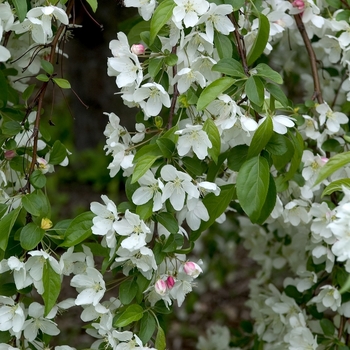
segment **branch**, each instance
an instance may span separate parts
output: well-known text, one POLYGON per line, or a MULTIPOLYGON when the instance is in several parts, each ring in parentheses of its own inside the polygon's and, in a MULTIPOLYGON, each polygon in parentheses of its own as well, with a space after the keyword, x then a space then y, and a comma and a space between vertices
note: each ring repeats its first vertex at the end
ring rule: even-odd
POLYGON ((299 14, 294 15, 294 16, 297 26, 298 29, 301 35, 303 40, 309 56, 314 85, 314 92, 312 97, 313 101, 315 98, 320 105, 324 102, 323 100, 318 72, 317 65, 317 59, 310 40, 307 34, 304 24, 300 15, 301 14, 299 14))
POLYGON ((247 62, 247 58, 244 40, 243 36, 240 34, 239 30, 239 26, 237 21, 233 14, 230 14, 229 17, 235 28, 235 29, 232 33, 235 39, 239 55, 241 59, 243 67, 245 73, 248 77, 250 76, 247 62))
MULTIPOLYGON (((174 88, 173 96, 172 101, 170 108, 169 118, 168 121, 167 125, 167 129, 170 129, 172 126, 173 117, 175 112, 175 109, 177 98, 179 95, 179 93, 177 87, 177 83, 175 83, 173 88, 174 88)), ((174 65, 173 68, 173 78, 175 78, 177 74, 177 65, 174 65)), ((175 45, 172 49, 172 53, 175 54, 176 54, 177 47, 175 45)))
MULTIPOLYGON (((28 176, 26 185, 21 190, 26 193, 30 193, 30 175, 34 172, 35 166, 37 162, 37 153, 41 113, 44 98, 48 85, 51 80, 47 81, 49 82, 44 82, 40 88, 38 93, 32 102, 28 110, 29 111, 34 108, 35 105, 37 105, 36 119, 35 120, 32 138, 33 138, 33 144, 32 159, 27 176, 28 176)), ((53 40, 49 45, 51 48, 48 61, 54 65, 56 52, 56 49, 62 34, 67 25, 61 24, 57 31, 53 40)), ((74 4, 74 0, 70 0, 67 7, 66 12, 68 16, 72 10, 74 4)))

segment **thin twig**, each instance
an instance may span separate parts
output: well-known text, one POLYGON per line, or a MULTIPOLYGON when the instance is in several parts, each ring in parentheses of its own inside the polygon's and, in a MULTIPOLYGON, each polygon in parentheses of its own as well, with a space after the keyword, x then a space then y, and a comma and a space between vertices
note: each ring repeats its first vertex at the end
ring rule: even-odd
POLYGON ((310 62, 314 85, 314 91, 312 99, 317 99, 318 104, 322 104, 324 102, 323 100, 320 83, 317 66, 317 59, 310 40, 307 34, 304 24, 300 15, 301 14, 299 14, 294 15, 294 16, 297 26, 298 29, 301 35, 308 53, 309 58, 310 62))
POLYGON ((233 14, 229 14, 231 15, 229 17, 235 28, 233 32, 233 36, 234 36, 238 51, 239 55, 241 59, 243 68, 245 73, 248 77, 250 76, 247 62, 247 58, 244 40, 243 36, 240 34, 239 30, 239 26, 237 21, 233 14))
MULTIPOLYGON (((170 108, 169 117, 167 125, 167 129, 169 129, 172 127, 173 117, 175 112, 175 108, 177 100, 178 95, 179 97, 179 92, 177 88, 177 83, 175 83, 173 87, 174 91, 173 92, 172 102, 170 108)), ((177 67, 176 63, 173 67, 173 79, 176 77, 177 73, 177 67)), ((176 54, 177 47, 175 45, 172 49, 172 53, 175 54, 176 54)))

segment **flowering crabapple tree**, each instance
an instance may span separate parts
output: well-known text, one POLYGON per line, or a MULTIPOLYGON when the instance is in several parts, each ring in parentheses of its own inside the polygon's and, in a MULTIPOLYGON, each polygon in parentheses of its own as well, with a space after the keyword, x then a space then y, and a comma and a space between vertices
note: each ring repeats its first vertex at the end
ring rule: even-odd
MULTIPOLYGON (((90 349, 166 349, 165 334, 160 322, 164 314, 171 312, 174 303, 181 307, 199 275, 207 273, 191 255, 202 234, 215 224, 234 221, 241 240, 260 268, 250 283, 249 305, 254 326, 251 338, 243 343, 231 336, 227 328, 213 327, 197 344, 200 349, 228 349, 350 349, 350 182, 348 116, 350 109, 350 0, 216 0, 125 0, 124 6, 137 8, 140 18, 129 33, 119 32, 109 45, 111 52, 107 62, 107 74, 114 78, 121 98, 128 107, 138 107, 134 131, 128 131, 114 111, 106 111, 107 118, 105 153, 111 158, 108 167, 111 179, 121 172, 125 180, 126 202, 115 203, 105 195, 91 204, 90 210, 74 218, 51 222, 51 203, 46 192, 46 176, 53 176, 54 167, 68 165, 70 153, 59 140, 52 140, 48 126, 52 124, 45 100, 48 88, 69 89, 70 84, 56 64, 66 53, 61 49, 75 26, 75 0, 0 0, 0 114, 1 118, 0 217, 0 349, 49 349, 52 342, 59 343, 60 331, 57 322, 62 312, 71 312, 73 306, 78 306, 88 334, 94 339, 90 349), (66 282, 76 291, 75 298, 64 299, 60 289, 66 282), (104 295, 110 286, 117 287, 111 299, 104 295), (282 281, 273 277, 282 270, 282 281)), ((97 0, 86 0, 92 11, 97 10, 97 0)), ((55 350, 72 350, 70 344, 60 344, 55 350)))

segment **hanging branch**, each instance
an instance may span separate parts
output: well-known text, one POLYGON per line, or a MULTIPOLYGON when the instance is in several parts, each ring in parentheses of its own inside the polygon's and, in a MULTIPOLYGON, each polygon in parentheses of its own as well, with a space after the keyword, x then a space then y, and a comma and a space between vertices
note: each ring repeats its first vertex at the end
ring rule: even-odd
MULTIPOLYGON (((172 101, 170 108, 170 110, 169 117, 167 125, 167 129, 170 129, 172 126, 173 117, 174 115, 177 98, 179 95, 179 93, 177 87, 177 83, 175 83, 173 89, 174 89, 172 101)), ((173 67, 173 78, 175 78, 177 74, 177 67, 176 63, 173 67)), ((172 53, 175 54, 176 54, 177 47, 175 45, 172 49, 172 53)))
MULTIPOLYGON (((27 181, 26 185, 21 190, 26 193, 30 193, 30 175, 34 172, 35 166, 37 162, 37 156, 39 133, 40 122, 41 116, 41 112, 44 98, 48 85, 51 80, 43 83, 38 93, 32 102, 29 108, 28 107, 28 112, 36 106, 37 108, 36 117, 32 136, 33 140, 33 145, 32 158, 31 162, 27 176, 27 181)), ((57 31, 53 40, 50 44, 48 44, 51 48, 48 60, 50 63, 54 65, 55 57, 56 53, 56 49, 62 34, 67 26, 62 23, 57 31)), ((72 10, 74 4, 74 0, 70 0, 67 7, 66 12, 68 16, 72 10)))
POLYGON ((317 59, 310 40, 308 36, 303 22, 300 14, 299 14, 294 15, 294 16, 297 27, 301 35, 308 53, 309 58, 310 60, 311 70, 313 78, 314 86, 314 92, 312 97, 313 101, 315 98, 320 105, 324 102, 323 100, 318 72, 317 65, 317 59))
POLYGON ((247 58, 244 40, 243 36, 240 34, 239 29, 240 29, 237 21, 234 15, 230 13, 229 17, 235 28, 235 29, 232 33, 235 39, 239 55, 241 59, 243 68, 245 73, 248 77, 250 76, 247 62, 247 58))

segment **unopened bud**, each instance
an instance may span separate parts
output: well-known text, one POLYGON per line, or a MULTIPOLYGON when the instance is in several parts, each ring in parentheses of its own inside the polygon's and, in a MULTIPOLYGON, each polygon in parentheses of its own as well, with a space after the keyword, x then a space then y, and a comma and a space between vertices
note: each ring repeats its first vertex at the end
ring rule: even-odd
POLYGON ((305 6, 305 4, 303 0, 294 0, 292 3, 292 5, 300 10, 304 10, 305 6))
POLYGON ((163 121, 162 117, 158 116, 157 115, 154 119, 155 126, 159 129, 163 126, 163 121))
POLYGON ((166 282, 161 279, 160 279, 155 283, 155 289, 156 293, 162 296, 165 295, 167 288, 166 282))
POLYGON ((323 164, 327 163, 329 160, 329 158, 325 157, 321 157, 321 160, 323 164))
POLYGON ((131 47, 131 52, 137 55, 143 55, 145 53, 145 49, 144 45, 140 44, 133 44, 131 47))
POLYGON ((175 284, 175 280, 173 276, 168 276, 166 282, 166 286, 167 284, 168 289, 172 289, 175 284))
POLYGON ((9 161, 13 159, 16 155, 16 151, 14 150, 8 150, 4 152, 4 155, 5 159, 9 161))
POLYGON ((43 230, 47 230, 51 228, 53 225, 52 221, 50 219, 46 218, 42 218, 41 223, 41 227, 43 230))
POLYGON ((199 265, 193 262, 186 262, 183 268, 185 273, 190 276, 194 278, 196 278, 200 275, 199 274, 203 272, 199 265))

